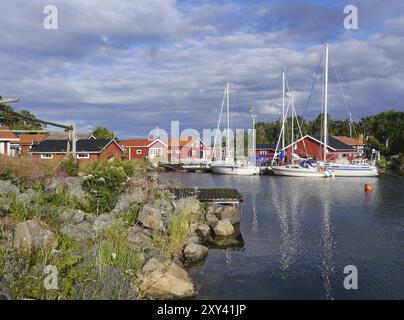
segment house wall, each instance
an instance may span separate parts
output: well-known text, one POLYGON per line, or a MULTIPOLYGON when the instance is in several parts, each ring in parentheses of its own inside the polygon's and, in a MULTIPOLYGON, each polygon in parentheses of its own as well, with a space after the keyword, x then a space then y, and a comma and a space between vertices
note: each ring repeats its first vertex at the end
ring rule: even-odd
POLYGON ((166 160, 168 156, 168 150, 166 146, 162 143, 159 141, 154 142, 150 147, 145 146, 143 147, 126 147, 127 150, 128 148, 129 158, 131 160, 139 160, 144 159, 149 156, 149 159, 156 158, 150 153, 150 149, 156 148, 162 150, 162 154, 160 158, 158 159, 165 160, 166 160), (140 150, 141 154, 136 153, 140 150))
POLYGON ((196 140, 191 145, 187 146, 183 146, 180 150, 180 158, 182 159, 197 160, 210 160, 211 158, 211 150, 203 144, 200 140, 196 140))
POLYGON ((4 155, 8 155, 9 154, 10 146, 9 147, 10 143, 9 141, 0 141, 0 154, 4 155))
MULTIPOLYGON (((287 155, 287 161, 290 162, 292 158, 292 153, 296 154, 302 158, 312 158, 317 161, 323 160, 323 145, 309 138, 305 138, 305 139, 298 141, 295 145, 290 147, 286 149, 287 155)), ((355 153, 351 150, 340 150, 334 151, 328 148, 327 161, 334 161, 340 158, 344 157, 351 161, 354 159, 355 153)))

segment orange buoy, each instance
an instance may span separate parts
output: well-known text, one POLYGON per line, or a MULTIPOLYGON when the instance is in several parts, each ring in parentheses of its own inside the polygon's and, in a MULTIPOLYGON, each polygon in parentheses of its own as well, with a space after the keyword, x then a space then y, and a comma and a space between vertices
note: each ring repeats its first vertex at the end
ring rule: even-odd
POLYGON ((372 192, 373 190, 372 186, 369 184, 365 184, 365 192, 372 192))

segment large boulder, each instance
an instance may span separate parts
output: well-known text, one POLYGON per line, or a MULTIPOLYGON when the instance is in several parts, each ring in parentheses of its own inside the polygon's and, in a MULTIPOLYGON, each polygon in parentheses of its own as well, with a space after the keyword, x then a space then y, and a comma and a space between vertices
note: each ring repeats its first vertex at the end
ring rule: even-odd
POLYGON ((9 287, 7 282, 6 281, 3 277, 0 277, 0 301, 5 300, 12 300, 10 287, 9 287))
POLYGON ((69 209, 64 211, 60 214, 61 221, 62 220, 67 224, 77 224, 83 221, 85 217, 84 211, 78 210, 69 209))
POLYGON ((149 250, 152 246, 152 236, 143 228, 139 226, 133 226, 135 227, 131 227, 128 231, 127 240, 128 246, 140 252, 142 252, 146 250, 149 250))
POLYGON ((205 259, 208 254, 208 248, 202 245, 195 243, 188 243, 185 247, 183 251, 184 261, 185 259, 185 265, 191 265, 199 262, 205 259))
POLYGON ((89 222, 85 221, 82 222, 78 224, 72 224, 64 226, 60 231, 61 233, 74 240, 79 242, 84 241, 86 241, 95 237, 95 232, 92 226, 89 222))
POLYGON ((101 214, 93 219, 93 229, 97 231, 108 229, 116 225, 120 225, 123 223, 121 219, 115 217, 114 215, 110 214, 101 214))
POLYGON ((7 197, 0 197, 0 218, 5 216, 9 214, 11 211, 11 206, 12 208, 13 201, 11 198, 7 197))
POLYGON ((14 247, 17 249, 27 250, 49 248, 56 239, 55 234, 43 226, 39 224, 33 220, 27 220, 29 221, 22 222, 16 225, 14 236, 14 247))
POLYGON ((139 187, 136 187, 130 192, 123 193, 119 198, 119 199, 114 209, 114 212, 120 213, 121 212, 126 212, 132 209, 133 204, 140 204, 145 202, 147 198, 147 194, 146 194, 145 190, 139 187))
POLYGON ((214 227, 214 231, 217 236, 221 237, 225 237, 230 236, 234 234, 235 230, 232 224, 229 219, 223 219, 225 220, 220 220, 216 226, 214 227))
POLYGON ((232 224, 236 224, 240 223, 241 219, 241 215, 239 210, 233 207, 227 206, 218 214, 221 220, 228 219, 232 224))
POLYGON ((173 208, 170 202, 166 200, 160 199, 162 200, 157 200, 152 203, 146 204, 139 213, 137 220, 144 226, 151 229, 160 231, 165 233, 167 225, 167 219, 171 212, 172 213, 173 208))
POLYGON ((197 293, 197 289, 186 271, 174 262, 160 258, 151 258, 143 267, 136 284, 143 298, 150 299, 184 299, 194 297, 197 293))
POLYGON ((7 195, 18 194, 19 192, 19 190, 17 186, 10 182, 11 181, 0 180, 0 195, 7 195))
POLYGON ((36 192, 31 188, 27 188, 29 189, 23 190, 25 191, 19 194, 18 193, 16 199, 18 203, 28 204, 32 202, 33 198, 36 196, 36 192))
POLYGON ((206 213, 206 220, 208 225, 213 228, 218 224, 219 220, 216 215, 212 213, 208 213, 207 215, 206 213))
POLYGON ((205 238, 209 237, 211 230, 209 226, 210 225, 204 224, 199 224, 197 228, 196 229, 196 233, 203 239, 207 239, 205 238))
POLYGON ((62 178, 56 177, 51 180, 51 181, 46 187, 46 191, 51 192, 56 192, 60 190, 65 185, 70 196, 75 197, 82 200, 86 195, 85 191, 83 190, 82 183, 82 179, 78 177, 70 177, 62 178))
POLYGON ((175 201, 174 200, 173 205, 177 212, 191 213, 198 213, 200 210, 200 203, 196 198, 192 197, 186 197, 188 198, 183 198, 175 201))

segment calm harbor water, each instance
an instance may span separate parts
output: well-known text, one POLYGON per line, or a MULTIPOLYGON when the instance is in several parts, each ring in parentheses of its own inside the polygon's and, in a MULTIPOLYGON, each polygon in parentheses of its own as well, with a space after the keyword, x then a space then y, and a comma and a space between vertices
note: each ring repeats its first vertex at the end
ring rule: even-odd
POLYGON ((241 231, 244 242, 241 248, 225 250, 211 249, 204 265, 192 271, 192 276, 201 286, 197 299, 404 299, 404 179, 387 176, 376 178, 354 178, 312 179, 269 176, 259 177, 241 177, 196 173, 167 172, 160 175, 160 180, 175 180, 190 186, 235 188, 243 194, 245 201, 242 207, 241 231), (359 269, 358 290, 345 290, 343 285, 344 277, 343 270, 346 265, 354 265, 359 269), (364 192, 364 183, 371 183, 374 189, 369 195, 364 192))

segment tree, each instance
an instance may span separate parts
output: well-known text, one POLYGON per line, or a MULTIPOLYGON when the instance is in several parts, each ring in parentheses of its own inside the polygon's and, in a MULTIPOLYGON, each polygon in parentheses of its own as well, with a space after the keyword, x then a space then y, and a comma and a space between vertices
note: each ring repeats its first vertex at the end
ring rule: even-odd
POLYGON ((116 136, 114 132, 104 127, 98 126, 94 131, 93 129, 92 136, 93 134, 96 138, 97 139, 116 139, 116 136))
MULTIPOLYGON (((38 119, 31 113, 27 110, 22 110, 18 112, 14 110, 11 106, 0 104, 0 125, 8 126, 12 129, 17 130, 41 130, 43 129, 42 125, 34 121, 38 119), (18 115, 25 117, 23 118, 19 117, 18 115)), ((1 95, 0 98, 1 100, 1 95)))

